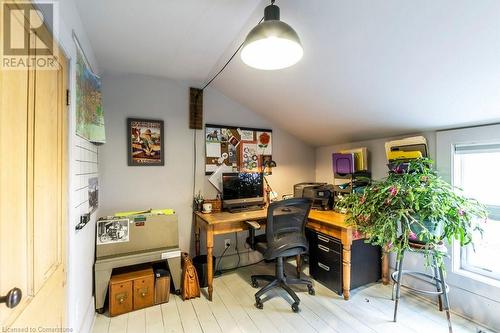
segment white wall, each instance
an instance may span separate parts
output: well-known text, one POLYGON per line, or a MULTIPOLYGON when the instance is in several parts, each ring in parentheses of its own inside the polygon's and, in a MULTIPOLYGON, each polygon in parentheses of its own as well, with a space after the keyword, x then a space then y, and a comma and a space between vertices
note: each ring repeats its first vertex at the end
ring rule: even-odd
MULTIPOLYGON (((105 75, 103 79, 103 92, 107 138, 107 142, 100 150, 99 157, 101 180, 101 215, 111 214, 117 211, 153 208, 174 208, 179 218, 180 248, 185 251, 193 250, 192 214, 193 176, 193 164, 194 158, 193 139, 194 131, 189 129, 188 120, 189 84, 153 76, 131 75, 105 75), (165 120, 165 166, 145 167, 127 167, 126 128, 126 117, 141 117, 165 120)), ((269 178, 272 188, 280 194, 292 193, 293 183, 314 180, 314 149, 281 130, 261 117, 224 96, 215 90, 209 88, 204 91, 204 123, 211 123, 251 127, 268 128, 273 129, 273 156, 278 166, 269 178)), ((196 193, 199 189, 209 198, 214 198, 216 192, 204 174, 204 131, 198 130, 196 136, 197 146, 196 193)), ((229 252, 234 252, 234 235, 216 237, 214 254, 218 256, 223 248, 223 238, 231 238, 233 246, 229 252)), ((244 233, 240 233, 240 247, 243 251, 244 233)), ((230 259, 224 259, 223 266, 230 264, 230 259)), ((248 254, 242 261, 251 259, 248 254)))
MULTIPOLYGON (((488 296, 482 293, 485 288, 475 288, 477 283, 470 281, 464 284, 464 280, 459 280, 455 278, 451 271, 451 266, 447 262, 448 272, 448 282, 450 286, 450 301, 452 310, 486 326, 497 329, 500 327, 500 322, 496 314, 500 311, 500 301, 495 298, 498 290, 488 296)), ((361 147, 367 147, 369 152, 369 166, 372 172, 372 179, 381 179, 387 175, 387 163, 384 144, 388 141, 405 137, 413 136, 413 134, 399 137, 386 138, 334 145, 316 148, 316 181, 327 182, 333 182, 332 153, 342 149, 361 147)), ((423 135, 427 139, 430 157, 439 163, 445 157, 437 155, 437 145, 436 132, 426 132, 414 135, 423 135)), ((425 271, 424 262, 421 255, 407 254, 405 256, 404 269, 425 271)), ((420 281, 414 280, 407 280, 412 284, 419 287, 423 286, 420 281)), ((391 256, 391 270, 395 267, 394 256, 391 256)), ((433 302, 436 300, 431 298, 433 302)))
POLYGON ((80 161, 97 161, 97 147, 75 135, 75 114, 76 110, 75 81, 75 69, 76 47, 72 37, 73 29, 78 37, 82 47, 93 69, 97 71, 98 67, 90 44, 80 19, 76 5, 74 0, 65 0, 57 2, 59 6, 59 17, 55 17, 59 24, 58 34, 55 36, 70 62, 69 85, 71 92, 71 100, 69 110, 69 142, 68 163, 69 167, 68 198, 69 209, 68 213, 67 264, 67 326, 73 329, 73 331, 82 333, 89 332, 94 318, 94 304, 92 295, 93 285, 92 274, 94 259, 94 248, 95 218, 98 213, 93 214, 91 222, 82 230, 77 232, 74 227, 79 221, 80 214, 88 211, 87 193, 85 189, 77 190, 86 184, 91 173, 97 174, 97 164, 92 164, 88 172, 81 172, 87 169, 89 163, 80 161))

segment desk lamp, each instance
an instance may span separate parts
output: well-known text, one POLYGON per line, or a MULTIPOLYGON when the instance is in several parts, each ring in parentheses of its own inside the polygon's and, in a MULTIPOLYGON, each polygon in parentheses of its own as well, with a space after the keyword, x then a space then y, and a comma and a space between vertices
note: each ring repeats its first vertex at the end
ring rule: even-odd
MULTIPOLYGON (((272 168, 277 166, 276 162, 274 160, 268 159, 263 162, 263 176, 266 186, 265 190, 266 194, 266 200, 268 204, 271 203, 271 193, 273 193, 273 191, 266 177, 267 176, 272 174, 272 168)), ((273 200, 276 196, 277 195, 273 195, 273 200)))

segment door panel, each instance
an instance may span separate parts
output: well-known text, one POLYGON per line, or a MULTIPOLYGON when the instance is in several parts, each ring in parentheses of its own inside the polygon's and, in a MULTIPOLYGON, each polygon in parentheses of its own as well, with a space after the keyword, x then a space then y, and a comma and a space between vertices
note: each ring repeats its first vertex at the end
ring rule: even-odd
POLYGON ((58 250, 60 246, 59 242, 60 226, 61 220, 59 214, 60 188, 61 184, 60 177, 60 158, 59 153, 60 139, 59 134, 61 105, 59 105, 60 71, 52 70, 36 70, 35 74, 34 111, 33 166, 33 233, 34 269, 33 273, 34 293, 38 292, 43 284, 51 275, 60 263, 58 250))
MULTIPOLYGON (((18 287, 25 296, 28 291, 27 234, 27 136, 28 102, 28 70, 0 70, 0 295, 6 295, 11 288, 18 287)), ((10 323, 26 305, 26 297, 21 302, 15 309, 10 309, 0 303, 0 323, 10 323)), ((19 15, 12 20, 13 39, 15 43, 24 42, 23 28, 21 23, 23 18, 19 15)))
MULTIPOLYGON (((0 295, 4 295, 13 287, 22 288, 23 300, 15 309, 9 309, 0 303, 0 326, 14 328, 56 328, 65 326, 66 293, 65 288, 66 281, 65 260, 67 209, 66 197, 67 187, 67 109, 65 101, 65 95, 67 84, 67 61, 60 49, 58 52, 59 68, 50 70, 39 68, 20 71, 0 70, 0 191, 0 295)), ((31 35, 27 40, 31 43, 38 40, 31 35)))

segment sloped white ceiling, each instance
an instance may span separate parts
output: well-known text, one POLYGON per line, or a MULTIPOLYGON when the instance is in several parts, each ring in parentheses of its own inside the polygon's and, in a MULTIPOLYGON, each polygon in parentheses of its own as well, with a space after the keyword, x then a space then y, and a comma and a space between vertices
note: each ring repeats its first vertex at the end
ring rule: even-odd
MULTIPOLYGON (((500 1, 496 0, 377 0, 277 0, 283 20, 293 26, 301 38, 304 48, 304 58, 296 66, 278 71, 260 71, 244 66, 238 55, 213 84, 220 91, 256 112, 263 114, 285 129, 313 145, 321 145, 402 134, 425 130, 438 129, 500 121, 500 1)), ((210 0, 157 1, 77 0, 100 66, 106 71, 123 71, 157 75, 196 81, 201 85, 211 73, 215 72, 244 38, 245 34, 262 15, 263 2, 246 0, 210 0)))
POLYGON ((200 81, 205 79, 216 62, 255 9, 261 0, 76 0, 79 12, 95 53, 99 66, 104 72, 119 73, 133 73, 162 76, 177 79, 200 81))

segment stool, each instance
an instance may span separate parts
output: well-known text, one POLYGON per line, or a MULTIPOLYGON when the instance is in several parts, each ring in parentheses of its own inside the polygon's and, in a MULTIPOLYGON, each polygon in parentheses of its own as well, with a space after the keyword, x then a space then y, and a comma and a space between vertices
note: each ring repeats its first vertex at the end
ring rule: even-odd
MULTIPOLYGON (((421 294, 434 295, 438 295, 438 303, 439 311, 445 310, 448 323, 449 333, 453 333, 449 308, 449 301, 448 297, 449 287, 446 283, 443 268, 438 266, 436 255, 438 252, 441 255, 448 253, 446 247, 442 244, 434 248, 428 250, 432 252, 432 257, 433 275, 432 275, 417 271, 403 270, 403 262, 405 251, 402 252, 396 263, 396 271, 391 274, 391 277, 394 282, 392 299, 395 300, 394 317, 394 323, 397 319, 397 313, 400 296, 400 290, 401 286, 413 291, 421 294), (428 278, 431 281, 424 281, 435 286, 437 291, 427 290, 423 290, 400 284, 403 275, 428 278), (394 286, 396 289, 394 298, 394 286)), ((425 245, 414 243, 410 243, 411 251, 417 253, 422 253, 423 255, 425 245)))

